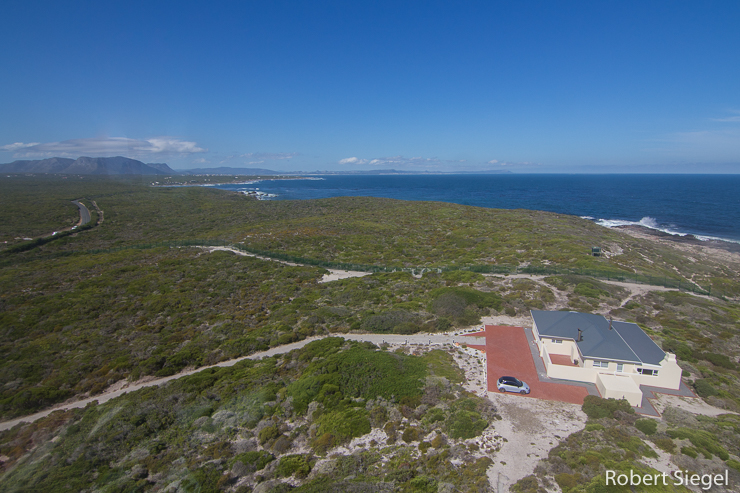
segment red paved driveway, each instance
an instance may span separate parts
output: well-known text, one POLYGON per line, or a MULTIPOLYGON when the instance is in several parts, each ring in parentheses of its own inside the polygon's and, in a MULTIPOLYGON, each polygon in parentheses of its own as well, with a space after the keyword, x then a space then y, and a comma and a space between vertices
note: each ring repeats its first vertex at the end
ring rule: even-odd
POLYGON ((470 334, 470 336, 486 336, 487 373, 488 391, 497 392, 496 381, 502 376, 507 375, 516 377, 526 382, 530 387, 531 393, 526 396, 535 398, 581 404, 588 392, 585 388, 578 386, 545 382, 540 383, 524 329, 520 327, 486 325, 484 333, 470 334))

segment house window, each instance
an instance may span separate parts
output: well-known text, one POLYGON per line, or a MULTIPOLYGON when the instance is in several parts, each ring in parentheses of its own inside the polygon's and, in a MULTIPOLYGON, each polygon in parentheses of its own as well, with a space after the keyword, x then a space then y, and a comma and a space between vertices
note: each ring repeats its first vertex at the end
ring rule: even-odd
POLYGON ((593 363, 593 367, 596 368, 608 368, 609 366, 609 362, 605 361, 596 361, 596 359, 593 363))
POLYGON ((624 365, 620 363, 618 363, 617 366, 617 372, 623 372, 624 370, 624 365))
POLYGON ((646 376, 658 376, 658 370, 648 369, 642 368, 638 368, 637 371, 639 373, 646 376))
POLYGON ((558 344, 562 344, 563 341, 560 339, 552 339, 552 342, 558 344))

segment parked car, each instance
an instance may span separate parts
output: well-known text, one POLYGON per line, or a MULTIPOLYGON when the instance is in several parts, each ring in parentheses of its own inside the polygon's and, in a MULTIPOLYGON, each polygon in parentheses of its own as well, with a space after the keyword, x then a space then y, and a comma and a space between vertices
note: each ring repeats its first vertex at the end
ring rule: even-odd
POLYGON ((499 391, 504 392, 511 392, 523 394, 530 394, 530 387, 524 382, 514 377, 510 376, 503 376, 497 380, 497 387, 499 391))

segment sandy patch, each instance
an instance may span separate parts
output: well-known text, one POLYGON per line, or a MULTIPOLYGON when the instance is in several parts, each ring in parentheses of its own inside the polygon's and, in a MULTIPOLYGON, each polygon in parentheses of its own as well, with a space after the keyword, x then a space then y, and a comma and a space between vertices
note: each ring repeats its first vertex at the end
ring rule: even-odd
POLYGON ((671 407, 678 408, 696 414, 708 416, 716 416, 726 414, 739 414, 734 412, 719 408, 711 405, 699 398, 695 398, 662 394, 656 393, 657 398, 651 401, 658 412, 662 415, 667 407, 671 407))
POLYGON ((362 277, 372 274, 369 272, 353 271, 330 269, 326 269, 329 270, 329 274, 325 274, 319 282, 320 283, 324 283, 343 279, 357 277, 362 277))
POLYGON ((503 419, 494 425, 497 432, 503 439, 501 449, 491 456, 495 463, 488 469, 489 482, 496 491, 509 491, 509 487, 521 479, 532 474, 539 460, 547 457, 550 450, 571 434, 580 430, 585 426, 586 416, 582 411, 580 405, 521 397, 513 395, 489 392, 488 397, 496 406, 503 419))

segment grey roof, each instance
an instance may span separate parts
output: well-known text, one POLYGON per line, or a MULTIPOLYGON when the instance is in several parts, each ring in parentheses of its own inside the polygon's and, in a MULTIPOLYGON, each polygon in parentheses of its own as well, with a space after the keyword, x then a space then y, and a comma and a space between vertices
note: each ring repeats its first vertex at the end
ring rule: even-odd
POLYGON ((609 322, 604 316, 575 312, 549 311, 532 310, 531 314, 541 336, 574 340, 583 356, 588 358, 635 363, 659 364, 663 359, 665 354, 636 324, 623 322, 613 322, 611 331, 609 327, 609 322), (582 330, 582 340, 578 341, 578 328, 582 330))
POLYGON ((637 325, 633 323, 614 321, 612 324, 614 328, 643 363, 659 365, 665 356, 665 352, 637 325))

